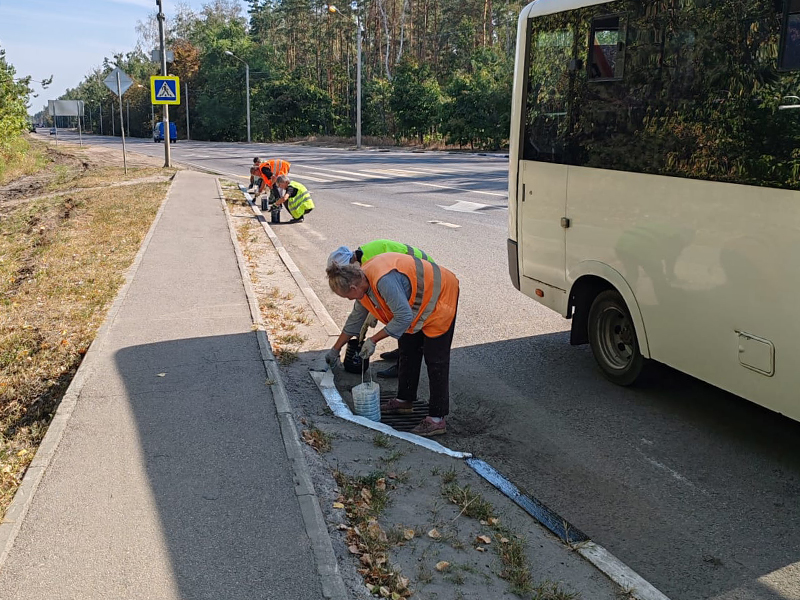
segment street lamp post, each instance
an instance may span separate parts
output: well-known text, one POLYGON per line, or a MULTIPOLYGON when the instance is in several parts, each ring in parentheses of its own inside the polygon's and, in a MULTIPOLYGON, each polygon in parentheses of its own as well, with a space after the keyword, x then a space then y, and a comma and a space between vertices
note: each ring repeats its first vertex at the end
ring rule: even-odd
MULTIPOLYGON (((358 3, 354 0, 351 3, 351 10, 355 13, 356 27, 357 31, 356 35, 357 41, 357 81, 356 86, 357 90, 356 107, 356 145, 357 149, 361 149, 361 138, 362 94, 361 90, 362 78, 362 27, 358 10, 358 3)), ((331 13, 341 14, 334 5, 328 5, 327 10, 331 13)))
POLYGON ((235 55, 230 51, 227 50, 223 52, 241 62, 245 65, 246 73, 246 101, 247 123, 247 142, 250 143, 251 141, 251 131, 250 108, 249 78, 249 64, 235 55))
MULTIPOLYGON (((165 16, 163 12, 162 0, 155 0, 159 10, 157 16, 159 27, 159 36, 160 52, 162 71, 162 75, 168 76, 164 25, 165 16)), ((171 167, 170 139, 169 118, 169 108, 167 104, 163 104, 163 111, 164 144, 165 152, 165 162, 164 167, 168 168, 171 167)))

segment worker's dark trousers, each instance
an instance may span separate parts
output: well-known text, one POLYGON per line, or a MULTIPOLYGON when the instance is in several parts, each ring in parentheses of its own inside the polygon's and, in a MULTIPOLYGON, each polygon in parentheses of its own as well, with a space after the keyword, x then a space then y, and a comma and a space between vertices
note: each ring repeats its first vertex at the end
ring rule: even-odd
POLYGON ((421 331, 414 334, 404 333, 399 339, 398 390, 398 400, 409 402, 416 401, 422 361, 424 357, 429 379, 429 417, 445 417, 449 412, 449 378, 450 352, 456 319, 454 315, 453 321, 447 332, 437 337, 428 337, 421 331))

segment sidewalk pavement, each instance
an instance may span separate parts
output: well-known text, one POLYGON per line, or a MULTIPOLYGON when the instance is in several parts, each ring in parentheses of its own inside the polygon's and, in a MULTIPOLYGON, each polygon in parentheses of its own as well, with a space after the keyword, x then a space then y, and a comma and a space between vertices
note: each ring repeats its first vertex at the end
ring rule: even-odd
POLYGON ((56 452, 45 471, 5 562, 0 567, 0 599, 237 599, 316 599, 324 596, 297 496, 236 258, 214 177, 182 170, 176 177, 129 286, 119 298, 82 368, 85 380, 56 452))

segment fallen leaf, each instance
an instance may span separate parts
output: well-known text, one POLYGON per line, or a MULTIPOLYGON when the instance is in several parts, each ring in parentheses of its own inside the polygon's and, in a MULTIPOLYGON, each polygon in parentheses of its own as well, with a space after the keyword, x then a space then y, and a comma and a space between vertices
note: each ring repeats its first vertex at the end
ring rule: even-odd
POLYGON ((380 490, 385 490, 386 488, 386 483, 384 478, 382 478, 377 480, 376 484, 376 488, 380 490))
POLYGON ((397 475, 395 472, 389 472, 387 475, 389 479, 396 479, 397 475))
POLYGON ((342 523, 337 525, 337 529, 341 531, 350 529, 348 525, 342 523))
POLYGON ((401 600, 402 596, 398 593, 396 592, 392 592, 391 596, 391 600, 401 600))
POLYGON ((442 572, 449 568, 450 564, 449 562, 445 561, 441 561, 437 563, 436 563, 435 567, 437 571, 442 572))
POLYGON ((381 566, 387 562, 387 559, 385 555, 379 555, 375 560, 374 562, 376 566, 380 567, 381 566))
POLYGON ((333 508, 338 509, 344 509, 345 507, 343 503, 341 502, 334 502, 333 504, 333 508))
POLYGON ((159 377, 165 377, 167 373, 160 373, 156 375, 159 377))
POLYGON ((397 587, 400 589, 406 589, 408 586, 410 582, 409 578, 401 576, 399 576, 397 582, 397 587))
POLYGON ((362 554, 358 547, 354 544, 353 544, 348 547, 348 550, 353 554, 358 555, 362 554))
POLYGON ((362 488, 360 494, 364 501, 368 502, 372 499, 372 495, 370 491, 366 488, 362 488))
POLYGON ((475 549, 480 552, 485 552, 486 550, 487 549, 481 546, 476 546, 475 549))
POLYGON ((501 537, 499 541, 504 544, 509 543, 509 539, 504 537, 501 537))
POLYGON ((439 539, 442 537, 440 532, 435 528, 432 528, 427 534, 430 538, 435 539, 439 539))
POLYGON ((361 555, 360 560, 363 564, 370 566, 372 566, 372 558, 370 554, 366 553, 366 554, 361 555))
POLYGON ((370 584, 366 584, 366 587, 369 592, 370 593, 374 593, 377 591, 378 587, 377 585, 370 584))
POLYGON ((483 525, 488 525, 488 522, 485 520, 480 520, 480 524, 483 525))
POLYGON ((495 517, 492 517, 488 519, 488 524, 493 526, 499 523, 499 519, 495 517))
POLYGON ((489 536, 483 535, 478 535, 476 539, 480 542, 487 545, 491 543, 491 539, 489 536))
POLYGON ((403 536, 405 540, 411 540, 415 537, 415 533, 413 529, 405 529, 403 533, 403 536))
POLYGON ((383 586, 382 585, 379 589, 379 593, 381 597, 387 598, 390 597, 390 591, 387 587, 383 586))

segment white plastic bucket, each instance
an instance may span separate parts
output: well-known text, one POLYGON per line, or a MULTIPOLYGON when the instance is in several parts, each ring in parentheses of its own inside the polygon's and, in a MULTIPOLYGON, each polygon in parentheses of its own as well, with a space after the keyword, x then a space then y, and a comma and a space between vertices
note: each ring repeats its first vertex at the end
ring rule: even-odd
POLYGON ((354 412, 357 416, 361 416, 376 422, 380 422, 380 385, 376 382, 370 381, 358 385, 352 388, 352 393, 354 408, 354 412))

